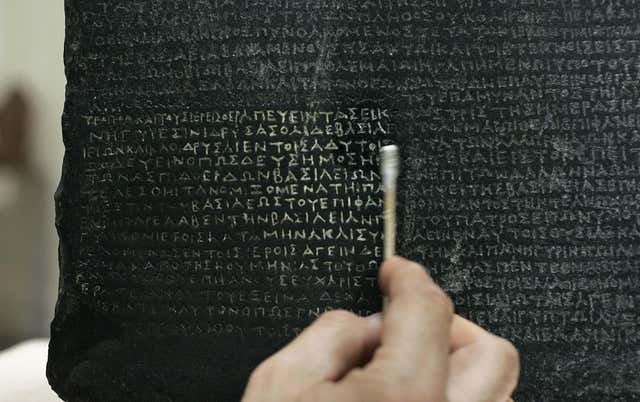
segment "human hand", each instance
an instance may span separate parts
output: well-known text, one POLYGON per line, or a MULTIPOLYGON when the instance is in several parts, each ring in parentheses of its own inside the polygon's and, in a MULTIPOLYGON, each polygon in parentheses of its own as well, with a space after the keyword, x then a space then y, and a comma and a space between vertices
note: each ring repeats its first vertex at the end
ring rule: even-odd
POLYGON ((325 313, 288 345, 260 364, 252 374, 243 398, 243 402, 353 402, 357 401, 440 402, 507 402, 517 383, 519 372, 519 355, 511 343, 488 332, 459 316, 454 316, 452 303, 443 290, 436 285, 421 265, 399 257, 394 257, 384 262, 379 279, 381 290, 390 299, 383 316, 379 314, 364 318, 345 311, 333 311, 325 313))

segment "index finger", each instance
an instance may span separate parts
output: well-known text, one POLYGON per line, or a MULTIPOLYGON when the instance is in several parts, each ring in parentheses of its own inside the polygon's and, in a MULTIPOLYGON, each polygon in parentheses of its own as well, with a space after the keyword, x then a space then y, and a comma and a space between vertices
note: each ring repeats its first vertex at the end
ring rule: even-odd
POLYGON ((434 384, 444 384, 447 376, 449 352, 449 336, 453 311, 453 305, 443 290, 437 286, 427 273, 425 268, 419 264, 400 257, 392 257, 384 262, 380 271, 379 281, 381 289, 388 297, 389 302, 385 311, 380 345, 370 365, 384 364, 393 366, 391 371, 404 377, 409 376, 425 381, 427 379, 434 384))

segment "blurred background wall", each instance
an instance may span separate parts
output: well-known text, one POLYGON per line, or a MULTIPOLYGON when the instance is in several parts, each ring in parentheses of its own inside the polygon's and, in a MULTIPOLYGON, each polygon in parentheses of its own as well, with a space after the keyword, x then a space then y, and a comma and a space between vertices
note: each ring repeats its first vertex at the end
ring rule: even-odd
POLYGON ((26 121, 26 163, 0 162, 0 349, 26 338, 47 336, 56 298, 58 269, 57 262, 57 235, 55 231, 53 194, 59 181, 63 149, 60 120, 63 106, 65 82, 63 64, 64 16, 63 0, 0 0, 0 149, 3 132, 15 131, 17 115, 23 116, 26 121), (16 93, 22 107, 9 108, 8 104, 16 105, 16 93))

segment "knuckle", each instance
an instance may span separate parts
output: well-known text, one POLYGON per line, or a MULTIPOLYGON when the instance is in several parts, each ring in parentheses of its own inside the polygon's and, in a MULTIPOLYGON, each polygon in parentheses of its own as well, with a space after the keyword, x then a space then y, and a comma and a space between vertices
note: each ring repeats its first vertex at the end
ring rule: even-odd
POLYGON ((258 366, 251 375, 259 380, 268 380, 278 376, 279 373, 285 372, 290 369, 290 367, 294 366, 294 362, 289 358, 289 354, 278 352, 265 360, 261 363, 258 366))
POLYGON ((397 262, 394 260, 390 263, 396 266, 391 272, 393 280, 401 281, 405 280, 410 282, 421 281, 430 281, 431 279, 427 272, 426 268, 420 264, 414 261, 407 260, 401 259, 401 262, 397 262))
POLYGON ((504 363, 506 367, 512 370, 519 370, 520 360, 519 353, 515 346, 509 341, 503 338, 498 337, 497 341, 500 354, 504 360, 504 363))
POLYGON ((400 265, 403 263, 403 259, 396 255, 392 255, 391 257, 387 258, 385 258, 383 262, 382 260, 382 266, 379 268, 383 269, 387 267, 387 266, 391 267, 395 267, 400 265))
POLYGON ((333 394, 334 390, 334 384, 329 382, 325 382, 312 386, 301 393, 298 393, 295 398, 292 399, 292 402, 327 402, 327 396, 333 394))
POLYGON ((261 387, 262 385, 270 382, 270 379, 273 375, 274 371, 272 367, 273 365, 271 359, 267 359, 258 365, 252 372, 249 377, 248 384, 247 388, 256 387, 261 387))
POLYGON ((424 301, 427 303, 430 310, 440 314, 443 319, 452 319, 454 311, 454 306, 452 301, 445 291, 436 285, 427 285, 423 291, 424 297, 424 301))
POLYGON ((318 322, 325 324, 336 325, 348 323, 352 321, 358 317, 354 314, 346 310, 332 310, 323 313, 318 319, 318 322))
POLYGON ((423 402, 427 401, 432 402, 443 402, 446 400, 444 395, 437 395, 432 390, 428 390, 421 386, 403 385, 388 386, 385 390, 382 399, 383 402, 423 402))
POLYGON ((426 276, 427 279, 431 279, 427 272, 427 268, 423 265, 419 263, 414 261, 410 261, 408 264, 408 267, 413 270, 420 273, 422 275, 426 276))
POLYGON ((377 388, 381 384, 383 384, 383 378, 377 378, 369 372, 360 367, 356 367, 349 371, 344 377, 343 382, 347 382, 349 383, 356 384, 358 388, 369 387, 375 386, 377 388))
POLYGON ((433 402, 442 402, 446 401, 445 386, 436 388, 431 384, 431 385, 422 379, 417 379, 413 381, 413 386, 408 388, 410 390, 407 400, 412 401, 418 401, 422 402, 426 401, 433 402))
POLYGON ((513 344, 504 338, 496 337, 497 354, 501 360, 502 371, 504 382, 514 389, 519 379, 520 369, 520 358, 519 353, 513 344))
POLYGON ((264 395, 273 395, 275 391, 285 399, 282 400, 291 400, 291 396, 295 394, 296 390, 295 383, 290 380, 293 367, 288 359, 283 355, 276 354, 264 361, 256 367, 249 377, 244 395, 250 395, 254 398, 246 399, 253 401, 261 401, 264 395))
POLYGON ((407 261, 403 258, 396 255, 395 255, 386 259, 382 262, 382 266, 383 268, 387 266, 394 267, 399 267, 405 264, 406 262, 407 261))
POLYGON ((273 357, 271 357, 260 363, 252 373, 252 377, 255 377, 259 379, 269 377, 278 370, 278 364, 277 360, 273 357))
POLYGON ((426 268, 422 265, 416 262, 412 261, 408 261, 405 266, 396 271, 404 273, 408 277, 414 280, 418 277, 423 281, 431 281, 431 277, 427 273, 426 268))
POLYGON ((446 401, 445 387, 435 387, 427 381, 413 373, 408 373, 402 374, 397 372, 391 373, 386 371, 379 374, 377 384, 380 385, 379 393, 383 402, 442 402, 446 401))

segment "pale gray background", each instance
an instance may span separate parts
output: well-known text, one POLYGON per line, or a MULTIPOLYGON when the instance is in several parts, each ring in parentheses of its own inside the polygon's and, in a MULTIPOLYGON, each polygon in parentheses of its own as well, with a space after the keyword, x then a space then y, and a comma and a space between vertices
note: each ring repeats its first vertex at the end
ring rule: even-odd
POLYGON ((46 337, 56 298, 58 269, 57 264, 57 235, 55 231, 53 195, 59 181, 63 152, 60 118, 63 106, 65 81, 63 65, 64 9, 63 0, 0 0, 0 104, 4 101, 8 91, 17 86, 26 90, 32 108, 30 160, 36 177, 27 179, 0 167, 0 307, 0 339, 6 339, 0 349, 20 338, 46 337))

